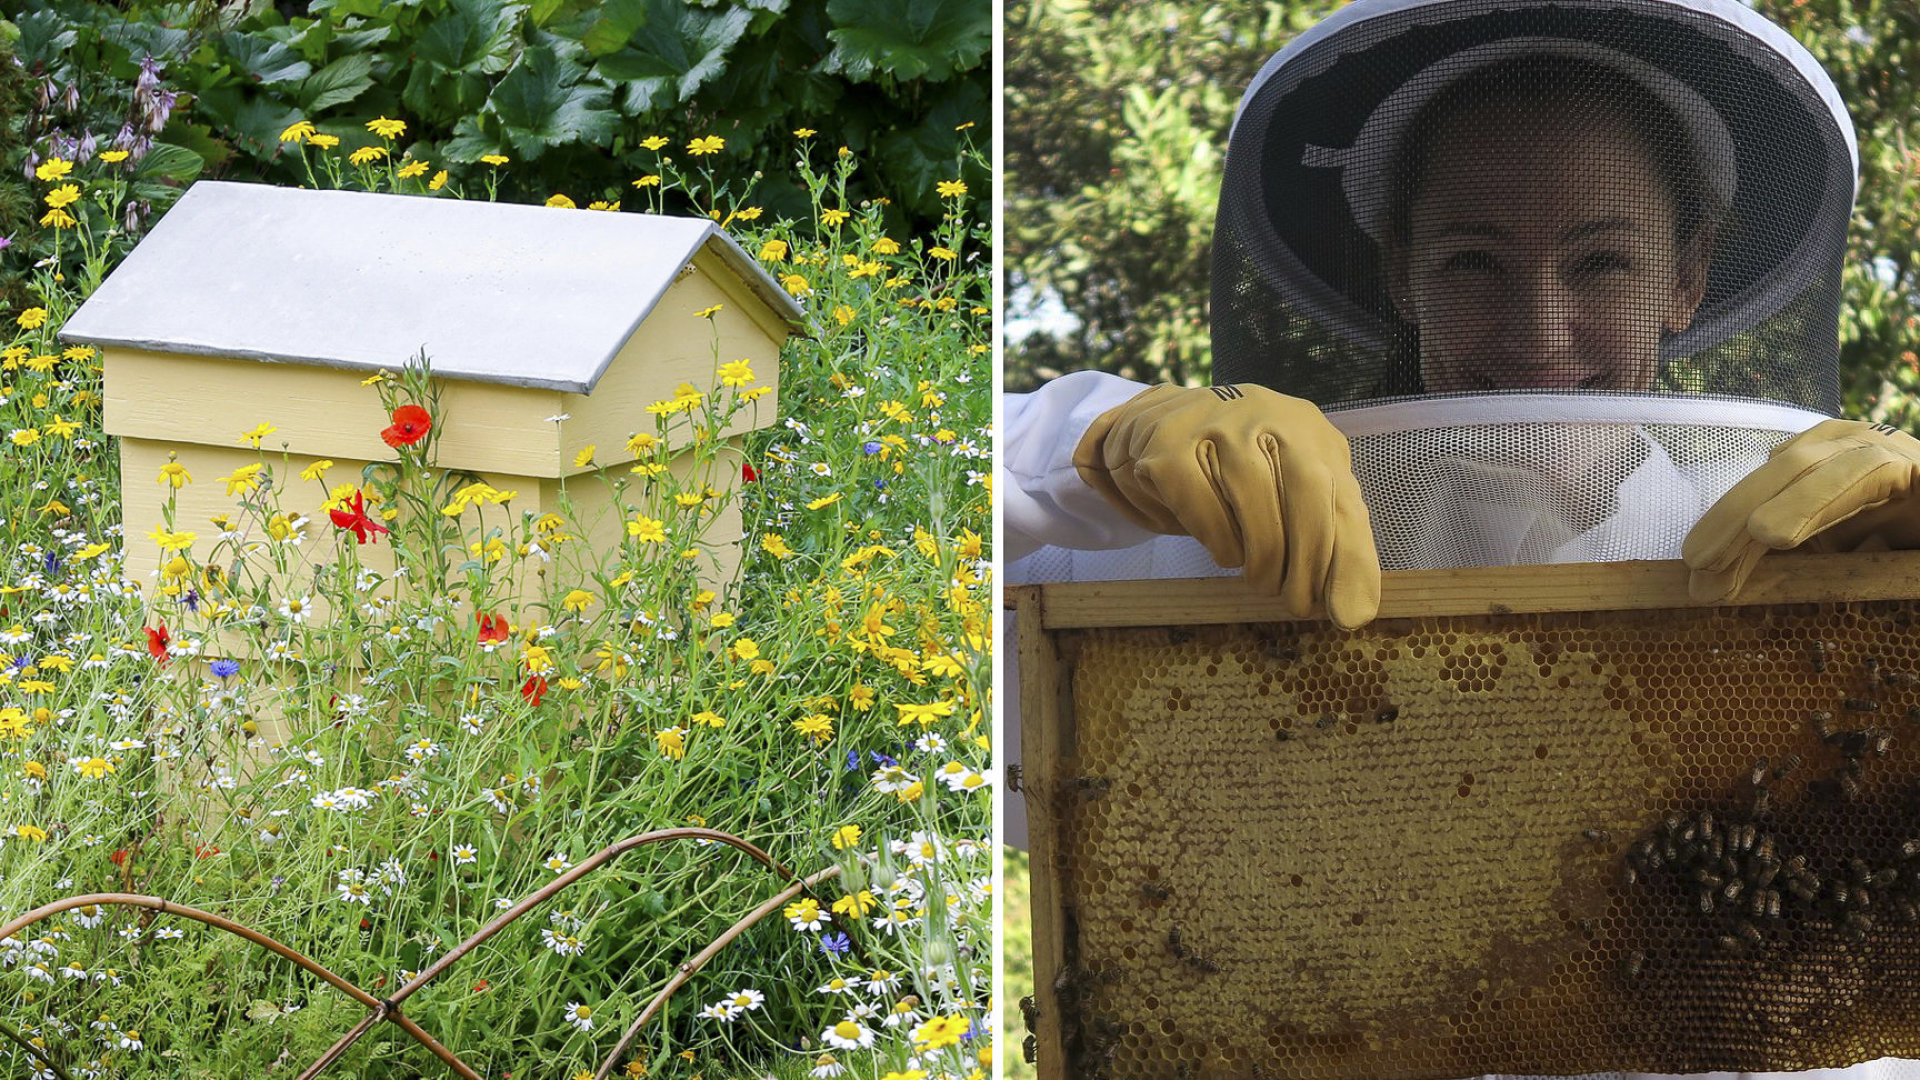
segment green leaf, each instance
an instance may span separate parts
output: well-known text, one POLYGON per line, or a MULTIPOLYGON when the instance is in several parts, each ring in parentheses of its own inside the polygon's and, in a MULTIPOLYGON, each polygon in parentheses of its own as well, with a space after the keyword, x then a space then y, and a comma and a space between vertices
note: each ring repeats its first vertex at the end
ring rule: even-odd
POLYGON ((599 76, 625 84, 625 105, 633 112, 670 108, 688 100, 707 82, 726 68, 727 54, 752 23, 752 12, 736 8, 710 12, 671 0, 646 0, 646 19, 621 48, 603 57, 595 69, 599 76))
POLYGON ((256 82, 269 85, 303 79, 312 73, 311 65, 301 58, 296 50, 284 43, 269 40, 262 36, 235 32, 222 35, 222 43, 229 57, 256 82))
POLYGON ((587 71, 579 65, 557 56, 548 46, 530 47, 495 88, 485 110, 501 122, 503 133, 519 156, 532 161, 552 146, 573 142, 599 143, 610 138, 619 125, 619 115, 608 108, 612 94, 607 88, 580 83, 587 71))
POLYGON ((646 0, 609 0, 599 8, 596 19, 581 36, 581 42, 593 56, 603 56, 616 51, 625 45, 630 37, 647 22, 646 0))
POLYGON ((456 0, 451 11, 429 22, 414 44, 413 59, 450 72, 477 74, 499 74, 512 63, 520 19, 526 14, 527 5, 499 0, 456 0))
POLYGON ((37 63, 51 66, 77 39, 78 31, 52 10, 43 10, 22 15, 17 21, 20 36, 16 51, 17 59, 30 68, 37 63))
POLYGON ((183 185, 190 183, 200 174, 204 167, 204 161, 200 154, 184 147, 167 143, 156 143, 142 160, 135 171, 135 175, 144 178, 157 178, 176 182, 183 185))
POLYGON ((303 80, 294 97, 303 111, 310 116, 335 105, 350 102, 374 84, 371 76, 372 56, 367 53, 356 53, 344 56, 303 80))
POLYGON ((902 80, 925 78, 938 81, 978 66, 991 45, 991 8, 972 0, 830 0, 827 11, 835 27, 827 36, 836 44, 829 61, 857 82, 869 79, 877 70, 902 80))
POLYGON ((490 117, 484 118, 474 115, 466 115, 455 123, 453 137, 442 146, 441 153, 449 162, 467 164, 477 161, 481 156, 496 153, 505 149, 503 136, 488 130, 489 126, 498 127, 498 121, 490 117))

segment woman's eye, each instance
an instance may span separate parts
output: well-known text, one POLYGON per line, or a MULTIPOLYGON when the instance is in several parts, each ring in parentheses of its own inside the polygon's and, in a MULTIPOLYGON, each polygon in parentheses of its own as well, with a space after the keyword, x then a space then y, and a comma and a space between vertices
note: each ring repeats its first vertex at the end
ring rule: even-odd
POLYGON ((1629 270, 1631 265, 1628 259, 1619 253, 1603 251, 1591 253, 1583 257, 1576 266, 1577 272, 1585 274, 1618 272, 1629 270))
POLYGON ((1449 271, 1491 271, 1497 269, 1497 262, 1490 252, 1475 250, 1456 252, 1443 263, 1443 269, 1449 271))

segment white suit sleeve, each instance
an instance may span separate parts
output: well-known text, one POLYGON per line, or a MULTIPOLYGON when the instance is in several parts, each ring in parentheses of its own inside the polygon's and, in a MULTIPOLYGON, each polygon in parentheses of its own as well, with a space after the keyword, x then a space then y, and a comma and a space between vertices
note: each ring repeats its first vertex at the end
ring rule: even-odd
POLYGON ((1006 395, 1004 412, 1006 431, 1000 454, 1004 559, 1009 563, 1045 546, 1097 550, 1131 547, 1159 535, 1132 523, 1078 476, 1072 454, 1086 431, 1101 414, 1146 390, 1147 386, 1102 372, 1082 371, 1052 380, 1033 393, 1006 395))

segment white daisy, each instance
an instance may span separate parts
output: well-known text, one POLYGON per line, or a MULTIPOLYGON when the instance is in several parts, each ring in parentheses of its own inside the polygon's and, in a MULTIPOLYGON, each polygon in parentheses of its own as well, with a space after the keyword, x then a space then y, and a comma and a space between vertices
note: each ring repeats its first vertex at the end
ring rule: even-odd
POLYGON ((875 1040, 874 1031, 860 1024, 847 1019, 842 1021, 822 1031, 821 1040, 834 1047, 845 1050, 865 1049, 871 1047, 875 1040))
POLYGON ((563 1018, 578 1030, 582 1032, 590 1032, 594 1026, 592 1015, 593 1011, 589 1006, 579 1003, 569 1003, 563 1018))

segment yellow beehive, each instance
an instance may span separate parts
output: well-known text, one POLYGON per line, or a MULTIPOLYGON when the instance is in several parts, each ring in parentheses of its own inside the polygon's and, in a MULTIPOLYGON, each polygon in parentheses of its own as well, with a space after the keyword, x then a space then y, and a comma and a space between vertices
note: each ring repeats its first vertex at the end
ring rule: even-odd
MULTIPOLYGON (((624 519, 594 472, 627 473, 629 436, 655 427, 646 407, 686 384, 717 390, 717 365, 747 359, 759 385, 777 389, 779 349, 802 315, 797 305, 733 240, 707 220, 204 181, 193 187, 65 326, 62 339, 102 349, 106 431, 119 438, 128 575, 151 581, 161 553, 146 536, 159 525, 169 492, 156 478, 174 455, 197 480, 177 493, 175 527, 209 535, 214 515, 240 516, 219 478, 261 458, 240 436, 261 423, 275 426, 262 445, 288 505, 308 518, 302 561, 310 568, 354 541, 318 511, 325 493, 297 475, 316 459, 332 459, 328 483, 358 482, 364 465, 397 459, 379 435, 391 419, 365 378, 425 354, 439 393, 437 468, 472 471, 497 489, 515 491, 510 513, 560 513, 563 489, 589 554, 618 545, 624 519), (589 465, 573 464, 587 446, 597 447, 589 465)), ((740 440, 776 418, 776 395, 768 393, 714 434, 728 452, 693 477, 694 456, 673 443, 672 471, 684 482, 726 493, 740 480, 740 440)), ((702 577, 715 587, 731 580, 739 564, 742 523, 730 499, 701 534, 702 577)), ((518 595, 536 597, 538 558, 523 560, 518 595)), ((391 568, 387 545, 357 547, 363 565, 391 568)))

